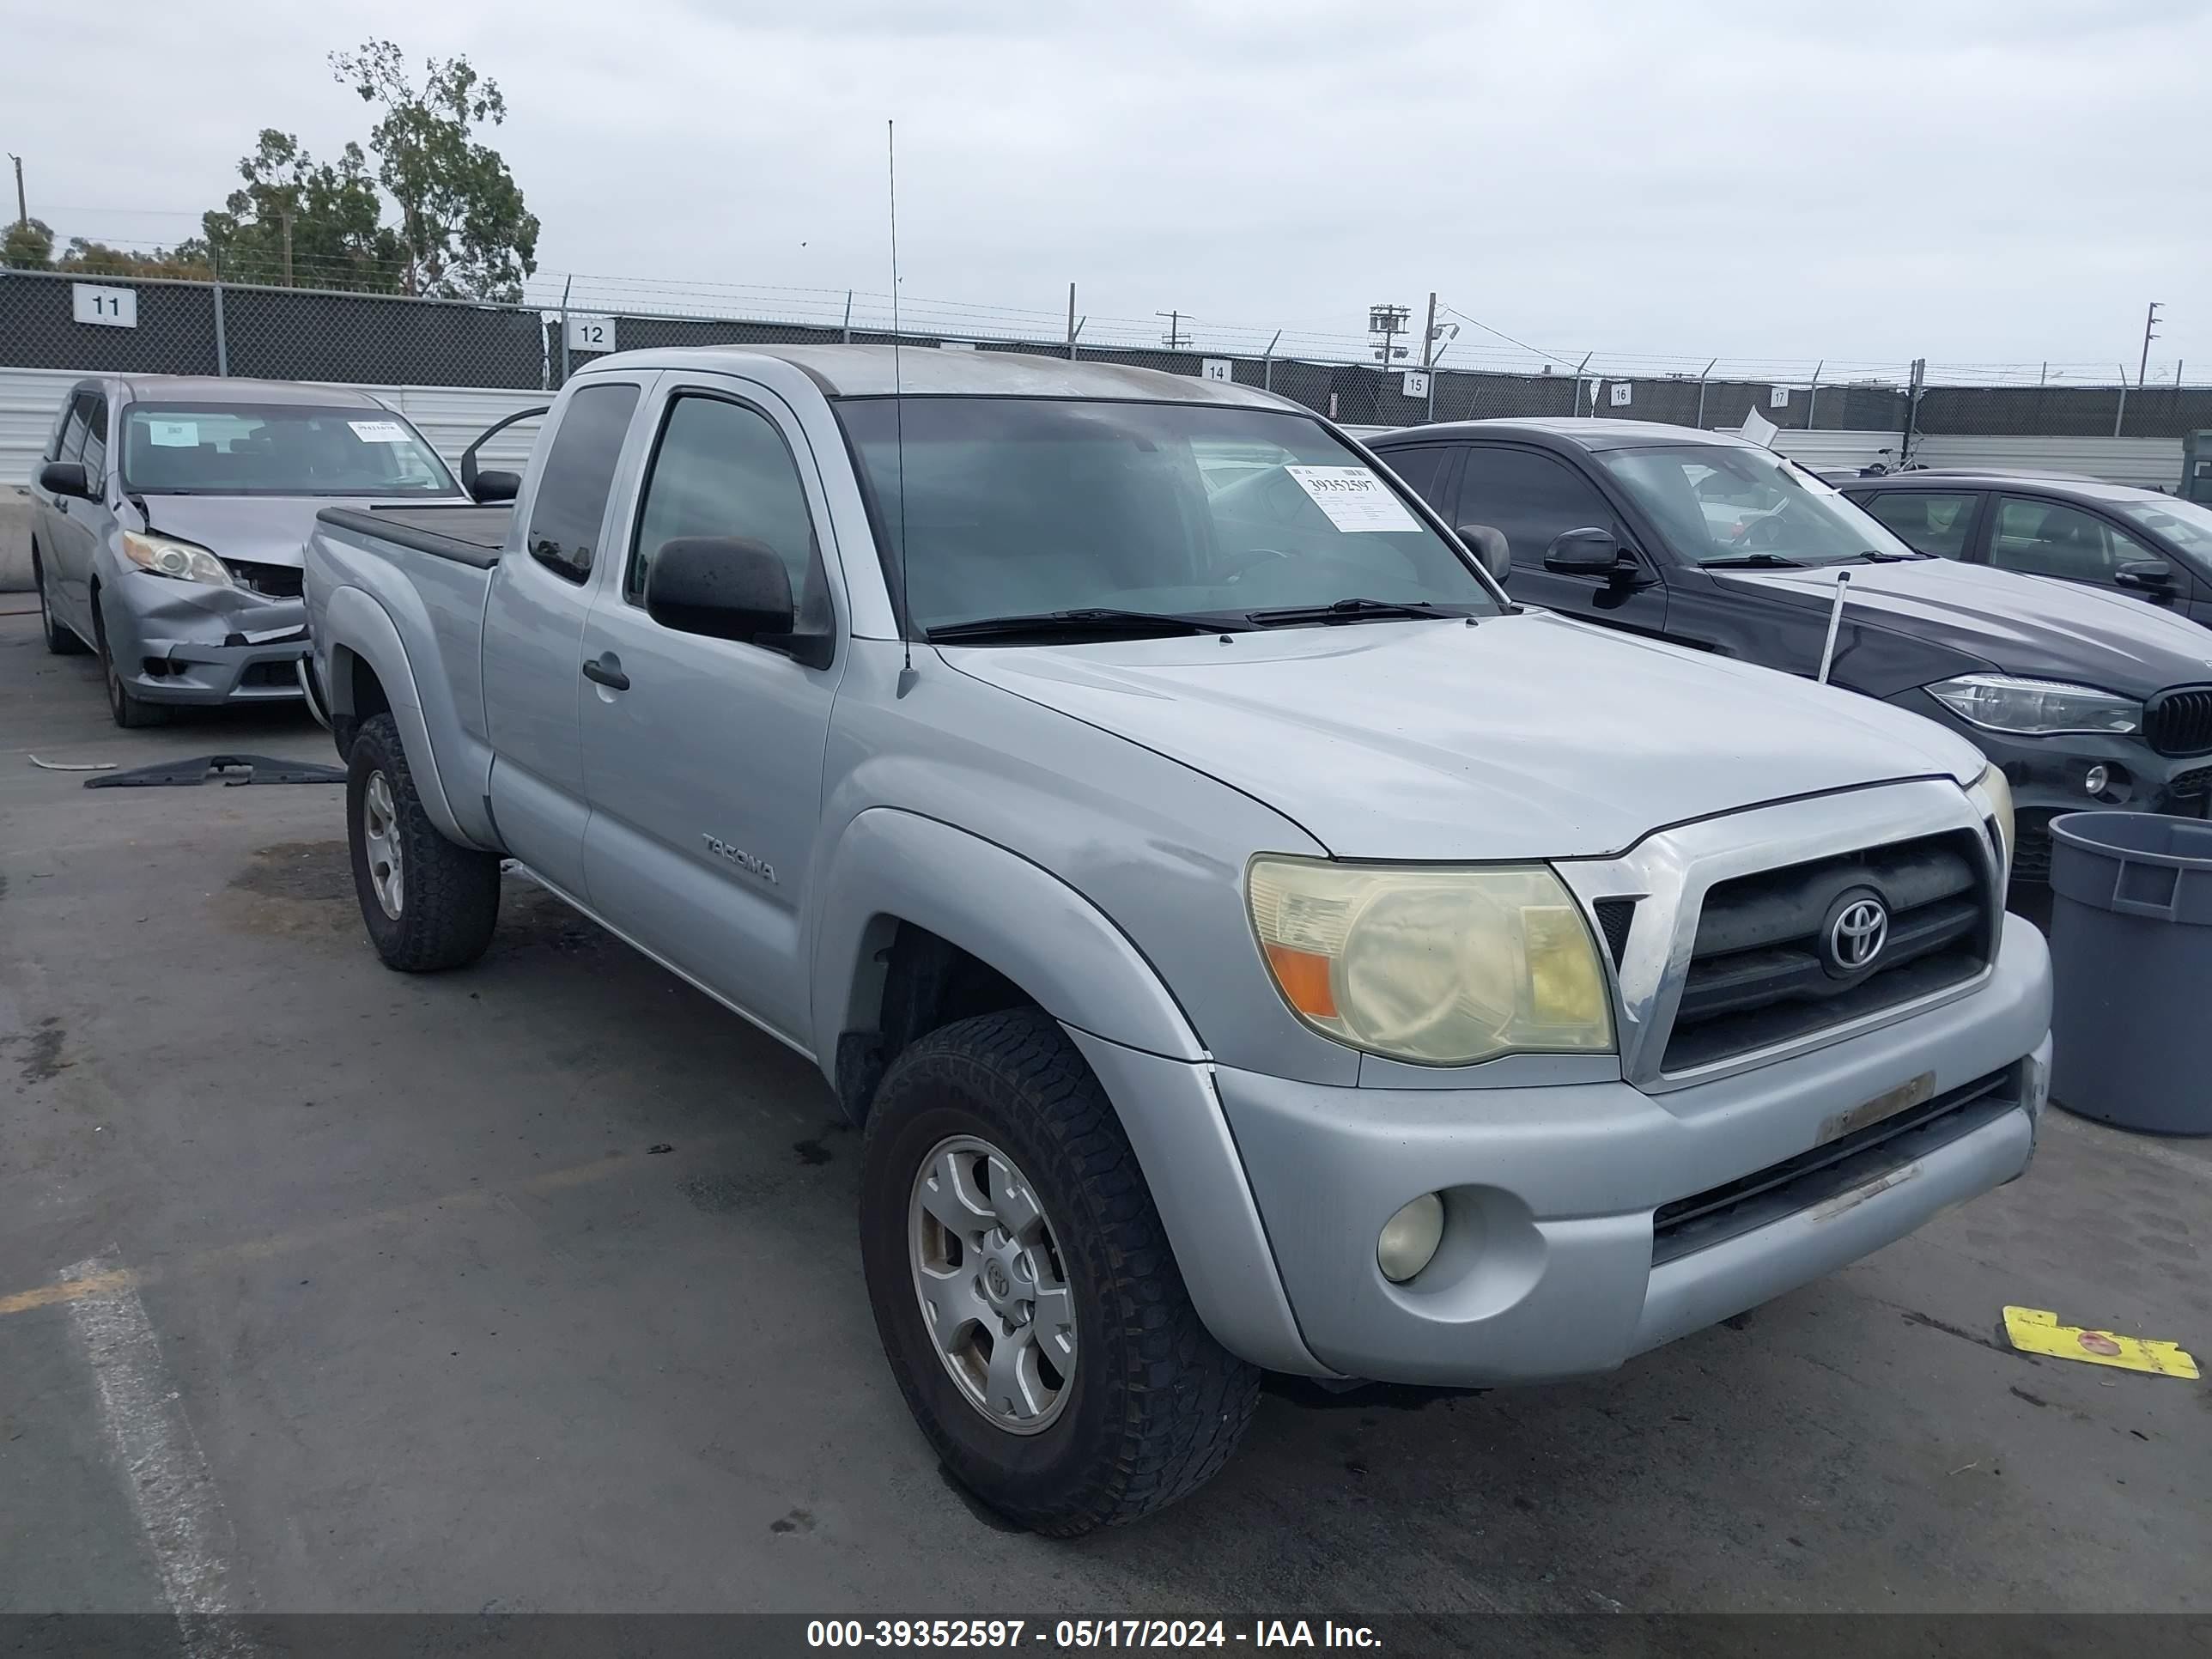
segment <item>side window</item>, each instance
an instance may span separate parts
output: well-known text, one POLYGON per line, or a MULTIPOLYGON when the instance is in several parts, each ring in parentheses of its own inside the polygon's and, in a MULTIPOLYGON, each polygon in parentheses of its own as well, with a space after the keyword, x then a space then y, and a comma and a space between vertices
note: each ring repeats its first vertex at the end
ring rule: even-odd
POLYGON ((1449 518, 1450 503, 1442 499, 1439 491, 1442 478, 1445 476, 1454 450, 1449 445, 1431 443, 1381 452, 1383 461, 1393 472, 1441 515, 1449 518))
POLYGON ((580 584, 589 574, 611 483, 640 390, 634 384, 587 386, 574 394, 559 422, 533 501, 525 545, 532 556, 565 579, 580 584))
POLYGON ((2021 573, 2103 583, 2110 582, 2122 563, 2156 557, 2138 543, 2089 513, 2060 502, 2013 496, 2001 496, 1990 556, 1993 566, 2021 573))
POLYGON ((95 493, 104 497, 106 489, 105 467, 107 437, 108 410, 104 397, 94 397, 91 401, 82 459, 89 482, 95 493))
POLYGON ((86 432, 88 417, 93 394, 80 392, 72 398, 64 420, 58 434, 50 459, 59 461, 71 461, 79 459, 86 432))
POLYGON ((1539 568, 1553 539, 1569 530, 1595 526, 1620 532, 1616 516, 1595 486, 1565 463, 1532 450, 1478 444, 1468 448, 1459 493, 1459 505, 1452 523, 1490 525, 1505 534, 1516 566, 1539 568))
POLYGON ((1978 493, 1893 490, 1875 495, 1863 503, 1869 514, 1915 550, 1954 560, 1964 557, 1979 499, 1978 493))
POLYGON ((624 597, 641 604, 652 559, 666 541, 686 537, 736 538, 757 543, 773 550, 786 566, 794 599, 805 602, 816 562, 814 532, 799 474, 789 447, 772 421, 750 406, 718 396, 683 394, 672 400, 644 486, 636 532, 623 583, 624 597))

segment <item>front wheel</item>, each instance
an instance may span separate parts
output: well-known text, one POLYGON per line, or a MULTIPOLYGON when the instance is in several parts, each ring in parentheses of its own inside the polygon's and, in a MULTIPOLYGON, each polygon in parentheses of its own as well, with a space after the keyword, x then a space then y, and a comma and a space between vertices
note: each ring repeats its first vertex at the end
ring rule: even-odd
POLYGON ((54 616, 40 553, 34 544, 31 553, 33 585, 37 593, 40 619, 46 647, 49 653, 58 655, 82 654, 86 647, 77 635, 54 616))
POLYGON ((167 724, 169 712, 167 707, 140 698, 131 690, 111 650, 106 629, 96 595, 94 599, 95 645, 114 725, 123 729, 139 729, 167 724))
POLYGON ((1058 1023, 1032 1009, 961 1020, 923 1036, 900 1054, 885 1074, 866 1126, 861 1170, 862 1256, 872 1308, 895 1377, 915 1417, 953 1476, 996 1510, 1041 1533, 1067 1537, 1145 1516, 1188 1494, 1222 1467, 1241 1437, 1256 1402, 1259 1371, 1220 1348, 1193 1308, 1154 1203, 1110 1102, 1058 1023))
POLYGON ((499 900, 499 857, 447 840, 428 817, 419 799, 393 718, 383 713, 362 724, 349 750, 347 789, 349 850, 360 908, 372 943, 386 966, 403 972, 435 971, 465 965, 483 955, 494 932, 499 900))

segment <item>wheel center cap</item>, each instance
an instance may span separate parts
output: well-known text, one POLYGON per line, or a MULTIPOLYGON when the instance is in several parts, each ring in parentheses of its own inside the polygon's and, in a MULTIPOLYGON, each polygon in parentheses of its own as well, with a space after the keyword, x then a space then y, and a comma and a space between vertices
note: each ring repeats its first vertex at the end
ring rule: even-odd
POLYGON ((990 1294, 996 1297, 1004 1298, 1009 1295, 1012 1288, 1011 1280, 1005 1268, 995 1260, 988 1264, 986 1270, 986 1282, 990 1294))

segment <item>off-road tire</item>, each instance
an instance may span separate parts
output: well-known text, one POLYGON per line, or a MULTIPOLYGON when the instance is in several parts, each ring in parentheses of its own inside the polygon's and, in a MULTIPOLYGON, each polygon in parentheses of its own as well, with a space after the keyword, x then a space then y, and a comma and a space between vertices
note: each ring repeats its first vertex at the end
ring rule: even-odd
POLYGON ((97 593, 93 601, 95 650, 102 672, 104 688, 114 725, 124 729, 141 729, 167 725, 171 710, 166 706, 144 700, 132 692, 112 657, 97 593))
POLYGON ((380 714, 361 725, 349 750, 346 794, 349 848, 359 905, 370 940, 386 967, 409 973, 438 971, 466 965, 482 957, 494 933, 500 896, 500 860, 496 854, 460 846, 445 837, 429 820, 416 790, 395 721, 389 714, 380 714), (392 799, 394 831, 400 845, 404 878, 398 917, 388 915, 377 897, 369 870, 363 811, 370 779, 381 773, 392 799))
POLYGON ((56 655, 83 654, 87 648, 82 641, 70 629, 53 616, 48 602, 41 556, 34 544, 31 550, 33 584, 37 594, 41 627, 46 651, 56 655))
POLYGON ((1136 1519, 1184 1498, 1217 1472, 1235 1449, 1255 1407, 1261 1372, 1220 1347, 1196 1315, 1148 1188, 1109 1100, 1059 1024, 1036 1010, 1021 1010, 964 1019, 923 1036, 893 1060, 877 1093, 863 1139, 860 1212, 863 1267, 877 1323, 895 1378, 918 1423, 954 1479, 997 1511, 1042 1534, 1070 1536, 1136 1519), (1078 1356, 1071 1399, 1048 1428, 1019 1436, 994 1424, 963 1394, 941 1360, 917 1298, 908 1237, 914 1187, 923 1160, 950 1136, 972 1135, 1003 1149, 1026 1175, 1049 1220, 1077 1310, 1078 1356))

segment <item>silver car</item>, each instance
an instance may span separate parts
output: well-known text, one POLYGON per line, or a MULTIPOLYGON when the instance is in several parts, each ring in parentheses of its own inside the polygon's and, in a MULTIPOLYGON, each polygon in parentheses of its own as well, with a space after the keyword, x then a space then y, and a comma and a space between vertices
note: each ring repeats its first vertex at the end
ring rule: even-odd
POLYGON ((34 483, 32 558, 46 644, 57 654, 91 649, 100 656, 112 715, 119 726, 159 724, 169 706, 297 701, 307 635, 301 573, 303 545, 319 508, 336 503, 465 501, 442 459, 402 416, 368 394, 335 387, 228 379, 117 375, 82 380, 64 402, 34 483))

